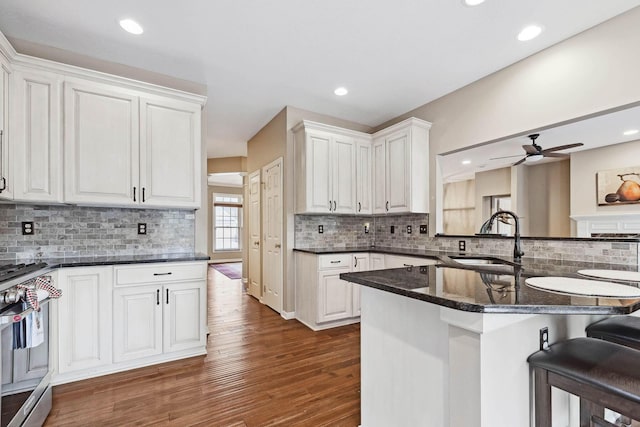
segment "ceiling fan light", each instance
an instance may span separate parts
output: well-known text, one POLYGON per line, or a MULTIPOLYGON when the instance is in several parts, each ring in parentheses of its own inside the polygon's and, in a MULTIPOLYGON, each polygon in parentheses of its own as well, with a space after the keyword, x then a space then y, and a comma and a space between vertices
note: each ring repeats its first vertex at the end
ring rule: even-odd
POLYGON ((526 164, 531 163, 535 163, 543 159, 544 156, 540 154, 534 154, 527 156, 527 157, 525 161, 526 164))

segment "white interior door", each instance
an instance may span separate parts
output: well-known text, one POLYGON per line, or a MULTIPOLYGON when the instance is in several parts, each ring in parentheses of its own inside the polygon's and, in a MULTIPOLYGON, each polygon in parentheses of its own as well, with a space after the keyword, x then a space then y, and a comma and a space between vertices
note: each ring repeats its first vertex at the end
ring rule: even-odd
POLYGON ((258 299, 261 299, 261 275, 262 271, 261 264, 261 250, 260 246, 261 242, 261 170, 257 170, 249 175, 248 193, 248 232, 249 236, 248 249, 248 293, 258 299))
POLYGON ((264 197, 263 226, 263 273, 262 277, 263 287, 262 302, 279 313, 282 311, 283 267, 282 242, 282 212, 283 208, 282 191, 282 158, 281 158, 266 166, 262 170, 265 182, 264 197))

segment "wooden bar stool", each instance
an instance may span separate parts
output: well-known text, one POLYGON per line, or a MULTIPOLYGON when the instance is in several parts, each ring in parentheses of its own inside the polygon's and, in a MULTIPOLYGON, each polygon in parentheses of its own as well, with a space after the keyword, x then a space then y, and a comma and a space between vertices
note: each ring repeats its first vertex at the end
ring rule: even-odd
POLYGON ((626 316, 614 316, 589 325, 586 329, 587 336, 623 345, 640 351, 640 317, 626 316))
POLYGON ((580 427, 615 425, 604 420, 604 407, 636 420, 640 420, 640 352, 614 343, 592 338, 577 338, 551 345, 549 349, 536 352, 527 359, 534 370, 535 382, 535 426, 540 427, 550 427, 552 418, 551 397, 551 387, 556 387, 580 397, 580 427))

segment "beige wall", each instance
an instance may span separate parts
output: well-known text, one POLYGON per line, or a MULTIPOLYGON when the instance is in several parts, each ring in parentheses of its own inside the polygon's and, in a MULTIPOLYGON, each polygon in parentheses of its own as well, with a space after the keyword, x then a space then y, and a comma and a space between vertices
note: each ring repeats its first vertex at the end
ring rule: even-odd
MULTIPOLYGON (((561 123, 581 119, 594 114, 640 102, 640 55, 636 54, 640 45, 640 7, 628 12, 547 49, 430 103, 420 107, 379 126, 379 129, 413 116, 432 122, 430 137, 430 194, 435 196, 435 155, 476 144, 518 135, 523 135, 561 123)), ((435 230, 435 215, 430 215, 430 230, 435 230)), ((435 206, 435 200, 431 199, 431 206, 435 206)))
POLYGON ((216 173, 224 173, 243 172, 247 172, 247 157, 238 156, 235 157, 211 158, 207 160, 207 174, 216 173))
MULTIPOLYGON (((237 260, 243 258, 243 251, 231 252, 214 252, 213 249, 214 244, 213 239, 213 193, 234 194, 243 194, 244 192, 243 187, 208 186, 207 193, 207 204, 209 208, 208 227, 207 227, 209 236, 208 253, 211 259, 211 261, 218 262, 226 260, 237 260)), ((245 230, 243 226, 242 235, 243 233, 242 241, 243 247, 246 242, 244 238, 245 230)))
POLYGON ((475 178, 475 225, 474 229, 478 232, 485 221, 489 218, 491 211, 490 201, 488 198, 491 196, 511 196, 511 168, 508 167, 476 173, 475 178))
POLYGON ((571 236, 570 206, 570 167, 571 161, 566 160, 536 165, 527 166, 527 196, 529 200, 529 209, 527 213, 529 229, 527 235, 533 236, 566 237, 571 236))
POLYGON ((573 153, 571 159, 571 169, 570 173, 571 187, 571 215, 617 214, 628 213, 640 213, 640 204, 633 204, 602 206, 597 206, 596 183, 596 173, 599 171, 631 166, 640 166, 640 140, 624 143, 573 153))
POLYGON ((475 227, 475 178, 468 180, 460 181, 445 184, 443 190, 443 220, 444 226, 443 231, 445 234, 472 235, 477 231, 475 227))

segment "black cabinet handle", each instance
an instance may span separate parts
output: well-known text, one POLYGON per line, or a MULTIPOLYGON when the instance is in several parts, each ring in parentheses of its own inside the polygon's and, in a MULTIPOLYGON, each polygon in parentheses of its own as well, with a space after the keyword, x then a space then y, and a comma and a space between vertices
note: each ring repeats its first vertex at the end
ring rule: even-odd
POLYGON ((332 202, 334 203, 334 207, 333 211, 335 212, 337 210, 337 206, 336 201, 332 202))
POLYGON ((389 211, 389 203, 387 200, 385 207, 386 205, 386 211, 389 211))
POLYGON ((136 188, 134 185, 133 190, 133 201, 136 202, 136 188))
POLYGON ((154 276, 159 276, 170 275, 173 273, 171 272, 166 272, 164 273, 153 273, 154 276))
POLYGON ((332 210, 332 202, 330 199, 329 204, 329 209, 331 213, 332 210))
MULTIPOLYGON (((6 180, 3 176, 0 180, 2 182, 2 186, 0 188, 0 193, 6 189, 6 180)), ((1 162, 1 158, 0 160, 1 162)))
POLYGON ((160 305, 160 291, 158 288, 156 297, 157 303, 157 305, 160 305))
POLYGON ((144 204, 145 200, 145 187, 142 187, 142 201, 144 204))
POLYGON ((166 289, 166 304, 169 304, 169 289, 166 289))
POLYGON ((354 267, 357 267, 358 260, 357 257, 353 259, 355 259, 354 267))
POLYGON ((358 212, 362 211, 361 210, 361 202, 358 202, 358 212))

